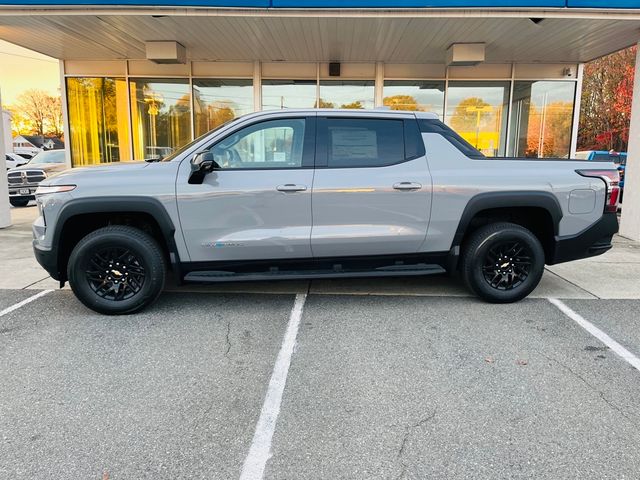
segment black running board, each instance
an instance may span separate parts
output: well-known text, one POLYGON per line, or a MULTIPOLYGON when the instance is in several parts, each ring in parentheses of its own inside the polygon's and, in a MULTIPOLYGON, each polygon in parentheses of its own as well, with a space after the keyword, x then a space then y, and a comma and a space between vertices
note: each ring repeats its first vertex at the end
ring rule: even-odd
POLYGON ((445 269, 438 265, 418 264, 420 265, 395 265, 377 268, 373 270, 341 270, 337 269, 327 270, 302 270, 296 271, 275 269, 263 272, 204 271, 194 271, 187 274, 184 278, 184 282, 197 283, 214 283, 248 281, 281 280, 334 278, 358 278, 381 277, 422 276, 447 273, 445 269))

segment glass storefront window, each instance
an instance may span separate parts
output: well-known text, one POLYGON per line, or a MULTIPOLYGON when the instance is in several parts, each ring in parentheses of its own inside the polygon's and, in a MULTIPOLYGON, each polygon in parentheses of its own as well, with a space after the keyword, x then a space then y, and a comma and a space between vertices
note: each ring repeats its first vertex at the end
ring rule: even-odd
POLYGON ((517 81, 514 85, 511 119, 509 156, 541 157, 565 157, 569 155, 570 149, 571 135, 575 89, 575 82, 561 81, 517 81))
POLYGON ((234 118, 254 111, 253 98, 253 80, 239 79, 194 79, 193 84, 195 127, 195 137, 199 136, 234 118))
POLYGON ((71 157, 73 166, 80 166, 131 160, 129 146, 129 129, 127 95, 127 87, 125 79, 109 78, 68 78, 66 82, 67 86, 68 114, 69 120, 71 157))
POLYGON ((445 86, 444 82, 438 81, 423 81, 387 80, 384 82, 383 95, 383 104, 393 110, 402 110, 432 112, 438 114, 442 119, 444 108, 444 94, 445 86))
POLYGON ((316 81, 312 80, 262 80, 262 106, 263 110, 281 109, 288 108, 314 108, 316 103, 317 87, 316 81))
POLYGON ((369 109, 374 108, 374 100, 375 94, 374 81, 325 80, 320 80, 320 91, 319 108, 369 109))
POLYGON ((447 109, 444 121, 466 140, 487 156, 501 156, 505 154, 507 111, 510 82, 467 81, 451 81, 447 93, 447 109))
POLYGON ((188 79, 136 79, 130 81, 131 109, 133 136, 134 158, 138 160, 149 158, 164 157, 191 140, 191 102, 188 79))

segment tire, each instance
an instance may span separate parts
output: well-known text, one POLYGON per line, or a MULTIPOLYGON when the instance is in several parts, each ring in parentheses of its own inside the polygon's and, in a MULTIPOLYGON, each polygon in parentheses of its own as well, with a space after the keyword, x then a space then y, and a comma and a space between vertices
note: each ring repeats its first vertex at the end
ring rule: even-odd
POLYGON ((139 311, 154 302, 163 290, 166 269, 163 251, 155 240, 149 235, 134 227, 114 225, 96 230, 84 237, 74 248, 69 258, 67 269, 67 275, 71 288, 78 299, 87 307, 99 313, 110 315, 130 314, 139 311))
POLYGON ((25 207, 28 205, 29 201, 29 199, 20 199, 10 198, 10 204, 15 207, 25 207))
POLYGON ((464 282, 471 291, 481 298, 492 303, 509 303, 519 301, 531 293, 539 283, 544 270, 545 260, 544 250, 538 238, 529 230, 519 225, 506 222, 488 224, 473 232, 463 248, 461 266, 461 272, 464 282))

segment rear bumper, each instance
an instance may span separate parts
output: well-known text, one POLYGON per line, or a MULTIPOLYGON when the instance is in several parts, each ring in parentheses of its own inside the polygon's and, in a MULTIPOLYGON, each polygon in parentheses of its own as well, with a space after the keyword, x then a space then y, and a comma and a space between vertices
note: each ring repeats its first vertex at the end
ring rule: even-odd
POLYGON ((554 264, 600 255, 612 248, 611 240, 614 234, 618 232, 618 225, 617 214, 613 213, 605 213, 596 223, 574 236, 556 237, 551 260, 546 263, 554 264))

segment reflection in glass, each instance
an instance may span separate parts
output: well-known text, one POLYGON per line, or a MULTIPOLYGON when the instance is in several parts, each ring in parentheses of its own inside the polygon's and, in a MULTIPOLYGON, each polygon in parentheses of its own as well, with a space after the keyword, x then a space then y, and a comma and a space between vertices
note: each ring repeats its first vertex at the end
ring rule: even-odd
POLYGON ((262 106, 263 110, 291 108, 314 108, 316 102, 317 88, 316 82, 312 80, 262 80, 262 106))
POLYGON ((89 165, 130 160, 128 111, 126 83, 124 79, 104 78, 67 78, 68 115, 69 115, 71 157, 73 166, 89 165))
POLYGON ((223 140, 214 146, 213 151, 215 162, 223 169, 287 168, 297 168, 302 166, 305 124, 305 119, 283 119, 263 122, 249 126, 223 140))
POLYGON ((541 157, 561 157, 569 155, 575 90, 575 82, 559 81, 519 81, 514 83, 510 136, 510 156, 541 157))
POLYGON ((442 119, 444 108, 444 93, 445 87, 444 82, 438 81, 422 81, 388 80, 384 82, 383 96, 383 104, 393 110, 402 110, 432 112, 438 114, 442 119))
POLYGON ((134 154, 134 159, 156 158, 165 156, 191 140, 191 115, 189 85, 187 80, 177 79, 137 79, 130 82, 131 108, 134 154))
POLYGON ((199 136, 230 120, 253 111, 253 85, 252 80, 234 79, 194 79, 193 84, 195 119, 195 135, 199 136))
POLYGON ((465 139, 484 154, 488 156, 503 156, 505 152, 507 109, 509 90, 509 82, 482 82, 461 81, 457 82, 450 82, 447 94, 447 100, 446 123, 465 139))
POLYGON ((325 80, 320 81, 320 91, 319 108, 367 109, 374 108, 374 81, 325 80))

